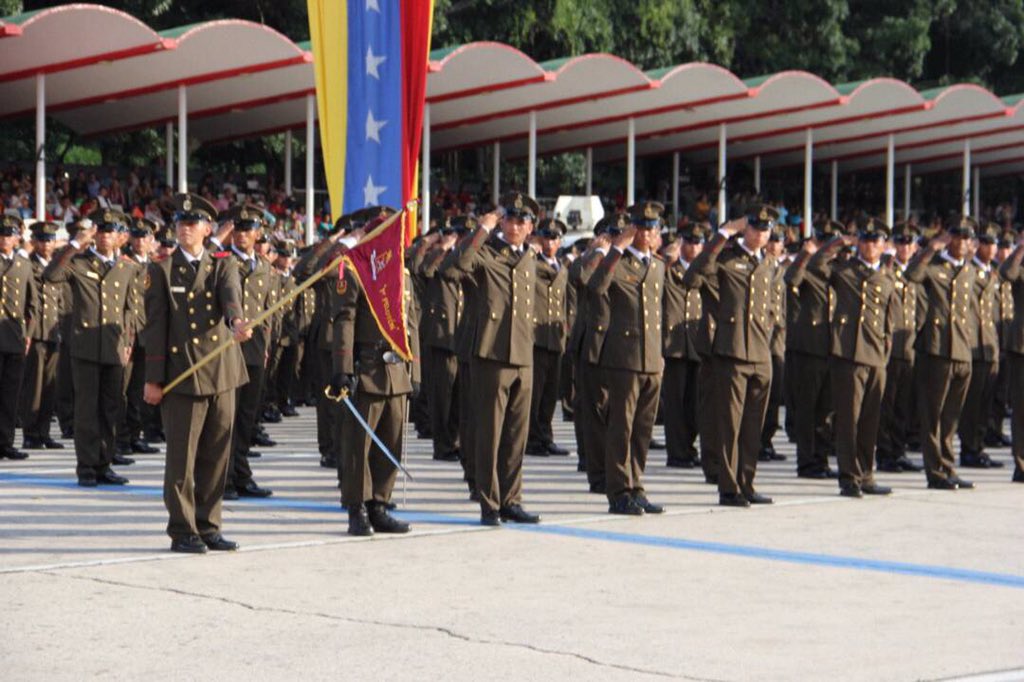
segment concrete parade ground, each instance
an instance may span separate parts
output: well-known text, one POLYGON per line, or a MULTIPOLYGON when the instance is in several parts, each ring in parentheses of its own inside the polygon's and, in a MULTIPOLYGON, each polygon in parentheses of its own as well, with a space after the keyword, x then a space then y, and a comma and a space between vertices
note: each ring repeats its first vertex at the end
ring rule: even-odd
MULTIPOLYGON (((407 453, 414 481, 396 484, 397 514, 414 525, 411 535, 349 539, 333 472, 319 468, 312 409, 302 408, 300 417, 267 426, 279 445, 251 462, 258 482, 275 490, 273 498, 225 503, 224 535, 242 544, 240 552, 194 556, 169 553, 161 491, 163 455, 144 455, 118 471, 132 479, 128 487, 77 488, 73 451, 33 451, 25 462, 0 461, 0 675, 4 681, 100 679, 152 680, 643 680, 1024 680, 1024 485, 1010 483, 1011 468, 959 471, 979 487, 975 491, 927 491, 923 474, 879 474, 879 481, 896 489, 891 498, 840 499, 835 482, 796 479, 793 446, 780 434, 775 445, 788 461, 758 464, 758 490, 775 498, 773 507, 718 508, 717 493, 696 470, 666 469, 664 451, 652 451, 647 470, 648 497, 668 507, 664 516, 610 517, 604 497, 590 494, 573 457, 526 458, 524 507, 544 516, 538 527, 481 528, 456 463, 431 461, 429 441, 410 439, 407 453)), ((555 419, 557 441, 572 446, 572 425, 555 419)), ((1007 448, 989 454, 1010 465, 1007 448)))

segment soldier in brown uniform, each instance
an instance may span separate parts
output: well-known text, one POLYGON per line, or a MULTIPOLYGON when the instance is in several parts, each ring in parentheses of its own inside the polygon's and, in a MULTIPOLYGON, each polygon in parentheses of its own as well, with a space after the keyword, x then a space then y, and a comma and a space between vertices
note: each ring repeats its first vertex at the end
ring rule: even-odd
POLYGON ((458 358, 455 352, 455 333, 464 313, 464 303, 459 283, 440 276, 439 269, 445 257, 453 249, 460 234, 465 234, 467 226, 475 227, 475 220, 462 216, 447 218, 441 229, 424 236, 423 255, 418 264, 419 276, 424 280, 420 339, 424 345, 423 352, 431 357, 422 367, 428 374, 426 384, 428 409, 430 417, 430 430, 433 442, 433 459, 441 461, 458 461, 462 455, 459 434, 459 403, 458 358))
POLYGON ((536 269, 534 362, 533 367, 533 389, 531 401, 529 433, 526 454, 543 456, 554 455, 568 455, 569 451, 554 442, 552 420, 560 393, 560 380, 562 356, 565 351, 567 331, 566 307, 567 270, 557 258, 562 238, 568 229, 564 222, 551 218, 540 221, 534 234, 534 247, 538 252, 536 269))
MULTIPOLYGON (((250 449, 260 407, 262 389, 269 350, 271 321, 267 320, 253 331, 252 337, 240 345, 249 381, 238 387, 235 404, 235 422, 232 435, 232 450, 224 497, 235 500, 239 496, 263 498, 272 495, 272 491, 256 484, 247 456, 250 449)), ((247 319, 256 318, 272 305, 272 280, 269 265, 255 252, 256 240, 262 232, 263 222, 262 211, 252 206, 237 206, 217 216, 220 223, 230 222, 234 225, 231 249, 225 252, 225 260, 237 267, 239 284, 242 292, 242 314, 247 319)))
POLYGON ((70 283, 72 295, 71 347, 73 380, 75 387, 74 435, 79 486, 93 487, 100 483, 123 484, 128 481, 110 470, 111 463, 132 463, 129 459, 117 460, 116 435, 122 419, 124 370, 129 360, 135 332, 131 303, 131 291, 140 266, 121 256, 117 249, 121 232, 127 229, 129 218, 122 213, 111 210, 100 210, 89 216, 96 227, 96 234, 76 247, 70 243, 55 255, 43 273, 44 280, 51 283, 70 283))
MULTIPOLYGON (((70 281, 61 284, 60 300, 59 329, 60 339, 57 365, 57 392, 55 409, 63 438, 73 438, 74 406, 74 385, 71 369, 72 310, 73 298, 70 281)), ((93 229, 92 222, 87 217, 83 217, 67 228, 71 238, 68 243, 78 248, 81 242, 91 237, 93 229)))
MULTIPOLYGON (((390 347, 374 317, 363 289, 351 268, 346 268, 343 279, 338 280, 336 305, 340 306, 334 319, 334 361, 331 388, 334 393, 344 390, 352 391, 352 402, 366 422, 396 458, 401 458, 408 399, 413 392, 413 384, 419 382, 418 363, 403 361, 390 347)), ((344 418, 345 439, 341 439, 341 458, 342 504, 348 509, 348 534, 365 537, 374 533, 407 533, 410 526, 388 514, 388 507, 398 470, 374 444, 368 434, 347 409, 344 418)), ((412 295, 411 280, 406 272, 404 301, 409 347, 416 358, 419 354, 417 330, 409 313, 412 295)), ((381 222, 380 217, 366 224, 366 229, 371 230, 381 222)), ((399 260, 392 260, 387 267, 399 267, 399 260)))
POLYGON ((974 237, 976 224, 972 218, 964 217, 951 224, 947 233, 932 239, 928 246, 915 256, 906 269, 907 279, 921 285, 927 306, 919 327, 917 343, 917 401, 919 406, 922 449, 929 488, 948 490, 974 487, 973 483, 960 478, 956 472, 952 444, 970 381, 975 311, 973 296, 977 270, 966 258, 970 240, 974 237))
MULTIPOLYGON (((993 447, 1006 447, 1011 445, 1013 441, 1004 433, 1004 423, 1009 415, 1009 368, 1008 349, 1014 315, 1013 284, 1000 275, 999 292, 997 300, 997 328, 1000 341, 1000 355, 999 368, 991 406, 987 417, 988 421, 984 443, 993 447)), ((1018 233, 1011 229, 1000 231, 996 257, 997 267, 1008 260, 1014 248, 1018 233)))
POLYGON ((785 281, 799 300, 799 309, 787 333, 787 348, 790 357, 786 367, 790 380, 800 389, 793 392, 798 477, 822 479, 836 476, 828 464, 827 454, 832 445, 828 439, 832 401, 830 393, 828 362, 830 338, 830 295, 827 283, 813 273, 808 273, 806 265, 817 250, 829 237, 842 232, 842 224, 827 219, 815 225, 814 241, 808 241, 785 274, 785 281))
POLYGON ((895 282, 888 267, 882 266, 881 257, 890 231, 888 226, 876 218, 867 217, 860 221, 856 256, 843 261, 834 260, 840 249, 855 242, 852 236, 836 236, 811 258, 808 269, 830 285, 835 294, 836 305, 831 326, 830 368, 833 392, 836 451, 839 464, 840 495, 860 499, 864 494, 887 495, 892 489, 876 484, 874 478, 874 454, 886 377, 885 373, 892 336, 890 304, 900 302, 893 297, 895 282))
POLYGON ((883 257, 883 261, 890 270, 894 283, 893 303, 890 308, 892 315, 892 346, 886 370, 886 378, 876 450, 877 470, 886 472, 921 471, 922 467, 910 460, 907 454, 907 432, 916 410, 912 402, 914 377, 915 344, 917 333, 917 312, 920 286, 906 278, 906 268, 917 249, 918 232, 911 223, 897 223, 892 232, 894 254, 883 257))
POLYGON ((25 459, 29 455, 14 448, 14 436, 18 414, 19 396, 25 365, 25 358, 30 349, 32 337, 35 333, 38 297, 32 266, 29 261, 15 252, 21 238, 23 227, 20 218, 3 214, 0 218, 0 385, 3 389, 0 393, 0 457, 17 460, 25 459))
POLYGON ((1024 259, 1024 236, 1018 238, 1016 247, 1009 258, 1004 261, 1000 267, 1000 275, 1012 285, 1013 305, 1013 318, 1008 329, 1007 355, 1009 362, 1009 387, 1011 418, 1012 453, 1015 466, 1012 478, 1013 482, 1024 483, 1024 268, 1020 265, 1024 259))
POLYGON ((588 351, 588 371, 595 372, 604 393, 598 407, 606 425, 605 454, 606 491, 610 513, 632 515, 663 512, 663 508, 647 500, 642 480, 661 390, 661 375, 664 369, 662 353, 662 300, 665 276, 665 265, 654 256, 653 247, 661 224, 662 204, 646 202, 629 208, 631 226, 612 239, 612 247, 596 267, 586 286, 592 300, 600 300, 606 314, 597 316, 588 351))
POLYGON ((28 449, 48 448, 59 449, 64 446, 50 437, 51 420, 54 414, 59 343, 59 324, 61 285, 43 281, 42 274, 53 255, 58 226, 51 222, 38 222, 32 226, 32 253, 29 258, 31 265, 38 298, 36 305, 37 316, 31 345, 28 356, 21 396, 21 423, 23 434, 23 448, 28 449))
POLYGON ((772 371, 772 383, 769 398, 769 402, 761 434, 761 448, 759 454, 759 461, 784 461, 786 457, 776 452, 772 441, 779 427, 779 412, 785 401, 785 358, 787 315, 787 287, 783 277, 792 259, 785 249, 786 234, 782 225, 775 225, 765 249, 766 255, 776 259, 777 266, 772 283, 772 302, 770 307, 775 321, 771 341, 772 371))
POLYGON ((541 518, 525 511, 521 505, 522 487, 522 463, 527 437, 532 379, 536 256, 525 244, 540 208, 534 199, 516 191, 505 196, 501 204, 503 217, 496 211, 483 216, 476 231, 456 247, 456 267, 468 275, 477 289, 479 312, 474 319, 471 368, 475 424, 476 483, 480 498, 482 525, 497 526, 503 521, 537 523, 541 518))
MULTIPOLYGON (((238 546, 221 535, 221 512, 230 454, 235 411, 235 390, 248 380, 242 353, 235 344, 164 396, 162 388, 232 336, 238 344, 250 339, 253 331, 245 329, 237 267, 223 251, 215 255, 203 247, 210 233, 217 209, 198 195, 178 194, 174 196, 176 232, 179 246, 170 257, 150 263, 144 287, 147 323, 143 332, 146 354, 145 401, 161 407, 167 445, 163 500, 170 516, 166 532, 172 538, 171 551, 202 554, 208 550, 235 550, 238 546)), ((230 223, 219 232, 222 238, 230 233, 230 223)))
POLYGON ((971 378, 961 415, 958 433, 960 437, 960 466, 970 468, 1001 468, 1003 463, 992 459, 983 450, 985 434, 999 370, 999 357, 1000 345, 997 326, 997 308, 999 300, 1001 279, 994 263, 1000 229, 997 224, 990 222, 978 230, 977 236, 978 244, 972 262, 977 271, 974 289, 975 321, 975 330, 972 341, 972 365, 971 378))
POLYGON ((771 380, 771 336, 775 321, 769 308, 772 298, 772 277, 776 264, 774 259, 764 255, 764 248, 778 219, 778 211, 766 205, 754 209, 751 216, 726 223, 698 257, 690 270, 701 285, 714 287, 717 292, 715 331, 712 344, 712 379, 715 383, 711 404, 705 408, 713 412, 719 424, 714 442, 720 505, 746 507, 752 504, 771 504, 771 498, 757 493, 753 487, 760 447, 762 427, 768 403, 771 380))
MULTIPOLYGON (((302 335, 305 330, 300 330, 301 320, 307 305, 313 304, 315 294, 306 290, 292 304, 284 306, 279 317, 279 341, 273 346, 270 365, 275 370, 268 376, 267 399, 282 417, 294 417, 298 415, 292 399, 302 355, 302 335), (307 301, 306 293, 310 294, 307 301)), ((280 300, 290 295, 296 286, 293 268, 297 255, 294 241, 284 240, 274 244, 273 251, 272 268, 277 276, 278 286, 277 299, 280 300)))
POLYGON ((697 349, 702 307, 699 289, 686 286, 684 279, 687 271, 704 247, 707 231, 701 224, 691 224, 677 235, 677 239, 663 250, 666 263, 663 303, 663 352, 665 364, 662 392, 667 451, 667 467, 693 468, 701 461, 695 444, 698 433, 698 413, 702 398, 700 380, 701 358, 697 349))

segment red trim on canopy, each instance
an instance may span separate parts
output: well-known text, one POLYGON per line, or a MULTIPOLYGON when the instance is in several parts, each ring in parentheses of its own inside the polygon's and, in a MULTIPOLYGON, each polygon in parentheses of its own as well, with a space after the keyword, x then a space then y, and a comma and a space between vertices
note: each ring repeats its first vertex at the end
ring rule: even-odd
POLYGON ((14 81, 32 77, 40 73, 47 74, 72 70, 104 62, 120 60, 150 54, 164 50, 174 49, 177 45, 176 41, 169 39, 161 39, 157 42, 85 57, 17 71, 0 74, 0 83, 14 81))

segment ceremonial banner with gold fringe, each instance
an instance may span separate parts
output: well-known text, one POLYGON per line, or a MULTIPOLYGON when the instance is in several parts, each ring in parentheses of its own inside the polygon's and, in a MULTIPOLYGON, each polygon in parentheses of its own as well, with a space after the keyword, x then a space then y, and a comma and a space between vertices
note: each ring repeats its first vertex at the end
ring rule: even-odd
MULTIPOLYGON (((415 193, 416 169, 420 149, 433 9, 433 0, 307 0, 315 68, 320 137, 333 218, 373 205, 404 206, 415 193)), ((415 235, 415 221, 408 219, 404 244, 415 235)))

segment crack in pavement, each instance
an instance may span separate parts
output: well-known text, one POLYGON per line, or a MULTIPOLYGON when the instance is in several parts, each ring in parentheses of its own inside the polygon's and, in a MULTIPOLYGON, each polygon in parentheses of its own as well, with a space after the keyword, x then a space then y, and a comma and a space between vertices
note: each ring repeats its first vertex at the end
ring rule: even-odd
POLYGON ((367 625, 437 633, 453 639, 473 644, 502 646, 541 654, 571 658, 594 666, 622 671, 672 679, 686 680, 692 682, 726 682, 720 679, 691 676, 603 661, 577 652, 545 648, 523 642, 473 637, 443 626, 359 618, 316 611, 304 611, 280 607, 256 605, 222 596, 167 587, 155 587, 108 579, 47 571, 41 571, 37 573, 60 579, 64 578, 97 583, 110 586, 173 594, 192 598, 215 601, 257 612, 312 617, 358 625, 367 625))

